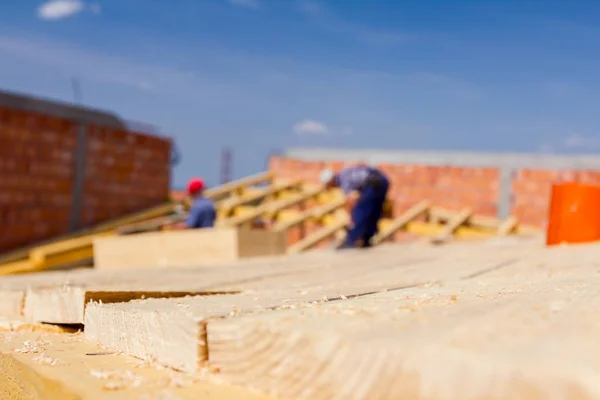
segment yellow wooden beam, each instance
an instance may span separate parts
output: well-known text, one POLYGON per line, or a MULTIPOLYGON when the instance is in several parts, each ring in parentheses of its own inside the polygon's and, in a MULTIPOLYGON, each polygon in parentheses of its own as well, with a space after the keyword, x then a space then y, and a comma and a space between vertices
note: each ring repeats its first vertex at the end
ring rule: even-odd
POLYGON ((318 219, 343 207, 346 203, 346 198, 339 198, 325 205, 303 211, 289 219, 280 221, 274 225, 273 229, 276 231, 285 231, 301 224, 310 219, 318 219))
MULTIPOLYGON (((433 237, 440 234, 445 229, 445 225, 426 222, 413 221, 408 224, 405 229, 405 232, 418 236, 433 237)), ((454 232, 453 237, 459 239, 488 238, 495 235, 494 233, 484 229, 465 226, 461 226, 454 232)))
MULTIPOLYGON (((474 226, 485 229, 496 231, 502 222, 493 217, 478 215, 471 215, 468 221, 468 225, 474 226)), ((436 206, 432 206, 430 211, 431 219, 441 223, 447 222, 451 220, 457 216, 462 211, 454 211, 446 209, 442 207, 436 206)))
POLYGON ((280 191, 299 186, 301 182, 297 180, 292 181, 286 181, 276 182, 266 188, 256 189, 249 189, 244 195, 237 197, 232 197, 222 202, 219 207, 218 212, 222 217, 226 217, 230 215, 235 208, 244 205, 261 200, 268 196, 275 194, 280 191))
POLYGON ((309 192, 307 193, 301 193, 294 197, 289 198, 263 204, 253 208, 252 210, 242 215, 220 221, 218 226, 223 227, 233 227, 242 225, 262 216, 271 217, 280 211, 293 206, 304 201, 317 194, 317 190, 313 193, 309 192))
POLYGON ((207 189, 204 194, 205 196, 214 200, 230 194, 235 191, 248 186, 252 186, 257 185, 261 183, 269 182, 273 179, 273 175, 269 172, 263 172, 238 180, 234 181, 212 188, 207 189))
POLYGON ((350 221, 348 217, 339 217, 335 222, 330 224, 307 236, 298 242, 288 247, 287 252, 290 254, 298 253, 309 249, 315 246, 322 241, 334 235, 339 231, 345 229, 349 225, 350 221))
POLYGON ((467 222, 472 215, 472 211, 469 209, 464 209, 453 217, 444 227, 444 229, 437 235, 432 238, 432 243, 439 244, 444 243, 450 239, 454 233, 459 227, 467 222))
POLYGON ((518 221, 515 217, 511 216, 501 223, 497 230, 496 234, 499 236, 506 236, 516 231, 517 225, 518 225, 518 221))
POLYGON ((430 202, 426 200, 417 204, 408 210, 402 215, 391 223, 389 227, 375 236, 372 241, 372 245, 377 245, 392 237, 396 232, 406 227, 408 223, 422 215, 428 211, 430 207, 430 202))
POLYGON ((28 273, 37 272, 40 270, 36 266, 27 259, 26 260, 13 262, 0 265, 0 276, 5 275, 21 274, 28 273))

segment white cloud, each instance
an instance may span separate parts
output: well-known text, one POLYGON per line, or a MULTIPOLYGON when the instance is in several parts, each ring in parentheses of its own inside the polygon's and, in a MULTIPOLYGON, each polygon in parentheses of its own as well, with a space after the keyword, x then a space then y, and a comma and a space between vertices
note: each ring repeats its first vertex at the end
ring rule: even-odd
POLYGON ((57 20, 69 17, 81 12, 84 8, 84 3, 79 0, 50 0, 38 7, 37 12, 38 17, 45 20, 57 20))
POLYGON ((318 121, 310 120, 305 120, 294 125, 293 129, 296 134, 303 135, 325 135, 329 133, 328 127, 323 123, 318 121))
POLYGON ((234 5, 246 7, 251 8, 258 8, 259 4, 258 0, 229 0, 230 3, 234 5))

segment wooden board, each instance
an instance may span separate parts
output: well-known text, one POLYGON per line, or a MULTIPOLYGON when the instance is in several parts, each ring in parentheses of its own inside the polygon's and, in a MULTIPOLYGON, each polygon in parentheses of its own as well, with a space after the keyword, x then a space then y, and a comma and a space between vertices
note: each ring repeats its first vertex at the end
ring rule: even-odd
POLYGON ((202 374, 188 375, 166 370, 160 370, 124 355, 107 353, 98 347, 83 340, 80 335, 25 333, 0 335, 0 399, 89 400, 107 399, 116 400, 144 399, 185 400, 227 400, 231 399, 250 400, 270 400, 270 397, 227 385, 209 371, 202 374))
MULTIPOLYGON (((41 274, 18 280, 12 279, 13 283, 19 283, 19 288, 27 288, 23 297, 24 306, 22 314, 26 319, 39 322, 69 324, 82 324, 84 320, 85 305, 90 301, 100 301, 105 303, 120 302, 135 299, 160 297, 165 298, 181 297, 189 295, 229 293, 272 287, 288 287, 300 284, 305 286, 337 279, 329 273, 330 255, 318 253, 301 257, 261 257, 217 266, 207 266, 191 268, 176 268, 168 271, 160 270, 146 270, 142 276, 136 271, 101 270, 94 273, 78 274, 70 276, 66 274, 54 274, 52 280, 45 281, 41 274)), ((363 270, 369 255, 364 253, 355 258, 354 262, 361 262, 363 270)))
POLYGON ((286 239, 283 233, 255 230, 224 228, 143 233, 137 235, 101 238, 94 241, 94 266, 98 269, 149 268, 165 268, 180 267, 219 262, 228 262, 242 258, 269 255, 285 254, 286 239))
POLYGON ((338 301, 386 290, 394 290, 453 279, 463 279, 510 265, 518 255, 531 250, 527 247, 492 245, 493 252, 483 251, 475 252, 473 246, 452 246, 443 252, 431 247, 417 246, 382 246, 376 251, 355 251, 328 253, 331 266, 252 282, 246 288, 254 288, 256 292, 233 295, 193 297, 167 300, 154 299, 124 303, 103 304, 97 303, 88 304, 85 314, 85 334, 88 339, 100 343, 108 348, 120 351, 186 371, 192 371, 203 366, 207 350, 204 341, 205 324, 215 318, 222 318, 254 312, 267 312, 273 308, 297 307, 321 301, 338 301))
MULTIPOLYGON (((33 321, 60 323, 81 323, 86 299, 109 302, 117 300, 158 296, 172 297, 203 292, 230 292, 298 287, 312 287, 316 285, 334 283, 341 277, 335 269, 343 268, 345 276, 360 276, 366 272, 373 271, 377 274, 384 273, 371 266, 377 257, 400 264, 426 257, 443 257, 448 260, 455 253, 468 252, 472 247, 466 247, 456 244, 442 251, 431 246, 415 245, 383 245, 368 251, 358 250, 335 252, 328 250, 319 250, 299 255, 288 255, 248 258, 229 263, 191 267, 172 268, 166 271, 162 269, 149 269, 140 274, 138 270, 96 270, 86 269, 69 272, 50 272, 0 278, 0 316, 14 318, 25 316, 33 321)), ((523 248, 523 241, 505 237, 500 243, 523 248)), ((544 241, 528 241, 534 246, 541 246, 544 241)), ((482 242, 480 246, 493 245, 497 241, 482 242)), ((384 263, 381 268, 386 268, 384 263)))
POLYGON ((544 398, 585 399, 599 398, 600 388, 595 371, 600 367, 599 357, 600 327, 597 323, 597 311, 600 304, 600 276, 595 271, 593 260, 600 252, 600 246, 594 246, 536 252, 511 266, 458 280, 317 305, 299 310, 284 310, 208 321, 207 328, 208 360, 231 382, 268 391, 281 398, 300 399, 352 399, 385 398, 436 399, 497 398, 540 399, 544 398))

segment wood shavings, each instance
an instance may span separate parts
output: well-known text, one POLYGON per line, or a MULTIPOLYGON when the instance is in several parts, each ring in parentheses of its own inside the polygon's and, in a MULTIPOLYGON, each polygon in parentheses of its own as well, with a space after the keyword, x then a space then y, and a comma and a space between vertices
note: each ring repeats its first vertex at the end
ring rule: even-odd
POLYGON ((45 356, 45 353, 40 353, 32 359, 34 361, 44 365, 54 366, 58 364, 58 360, 50 357, 45 356))
POLYGON ((134 388, 140 386, 143 380, 141 376, 136 375, 130 371, 119 371, 97 370, 91 370, 90 375, 95 378, 108 381, 103 386, 103 390, 122 390, 128 388, 134 388))
POLYGON ((180 397, 176 396, 170 392, 168 391, 163 391, 163 392, 156 394, 151 395, 147 394, 143 395, 140 399, 141 400, 180 400, 180 397))
POLYGON ((168 376, 170 377, 165 377, 161 379, 157 382, 157 386, 164 388, 180 388, 189 385, 190 383, 191 382, 187 381, 180 376, 168 376))
POLYGON ((23 343, 23 347, 13 350, 17 353, 26 354, 36 354, 40 353, 44 351, 45 347, 49 345, 49 342, 42 340, 28 340, 23 343))

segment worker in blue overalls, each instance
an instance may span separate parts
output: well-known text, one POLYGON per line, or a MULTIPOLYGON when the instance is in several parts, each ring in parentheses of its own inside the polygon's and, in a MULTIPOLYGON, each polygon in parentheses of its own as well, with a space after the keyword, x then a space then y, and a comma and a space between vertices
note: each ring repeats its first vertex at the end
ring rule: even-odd
POLYGON ((203 195, 205 187, 204 181, 199 178, 193 178, 188 182, 187 192, 192 202, 188 216, 185 221, 174 225, 170 227, 171 230, 190 229, 195 229, 210 228, 214 227, 216 218, 216 208, 213 201, 203 195))
POLYGON ((350 197, 351 193, 358 192, 358 198, 351 207, 351 226, 344 241, 337 249, 360 247, 370 247, 372 238, 378 231, 378 221, 381 219, 383 208, 389 187, 389 179, 378 169, 365 165, 359 165, 354 167, 344 169, 337 174, 331 169, 321 170, 320 180, 327 187, 338 187, 342 189, 346 196, 350 197))

